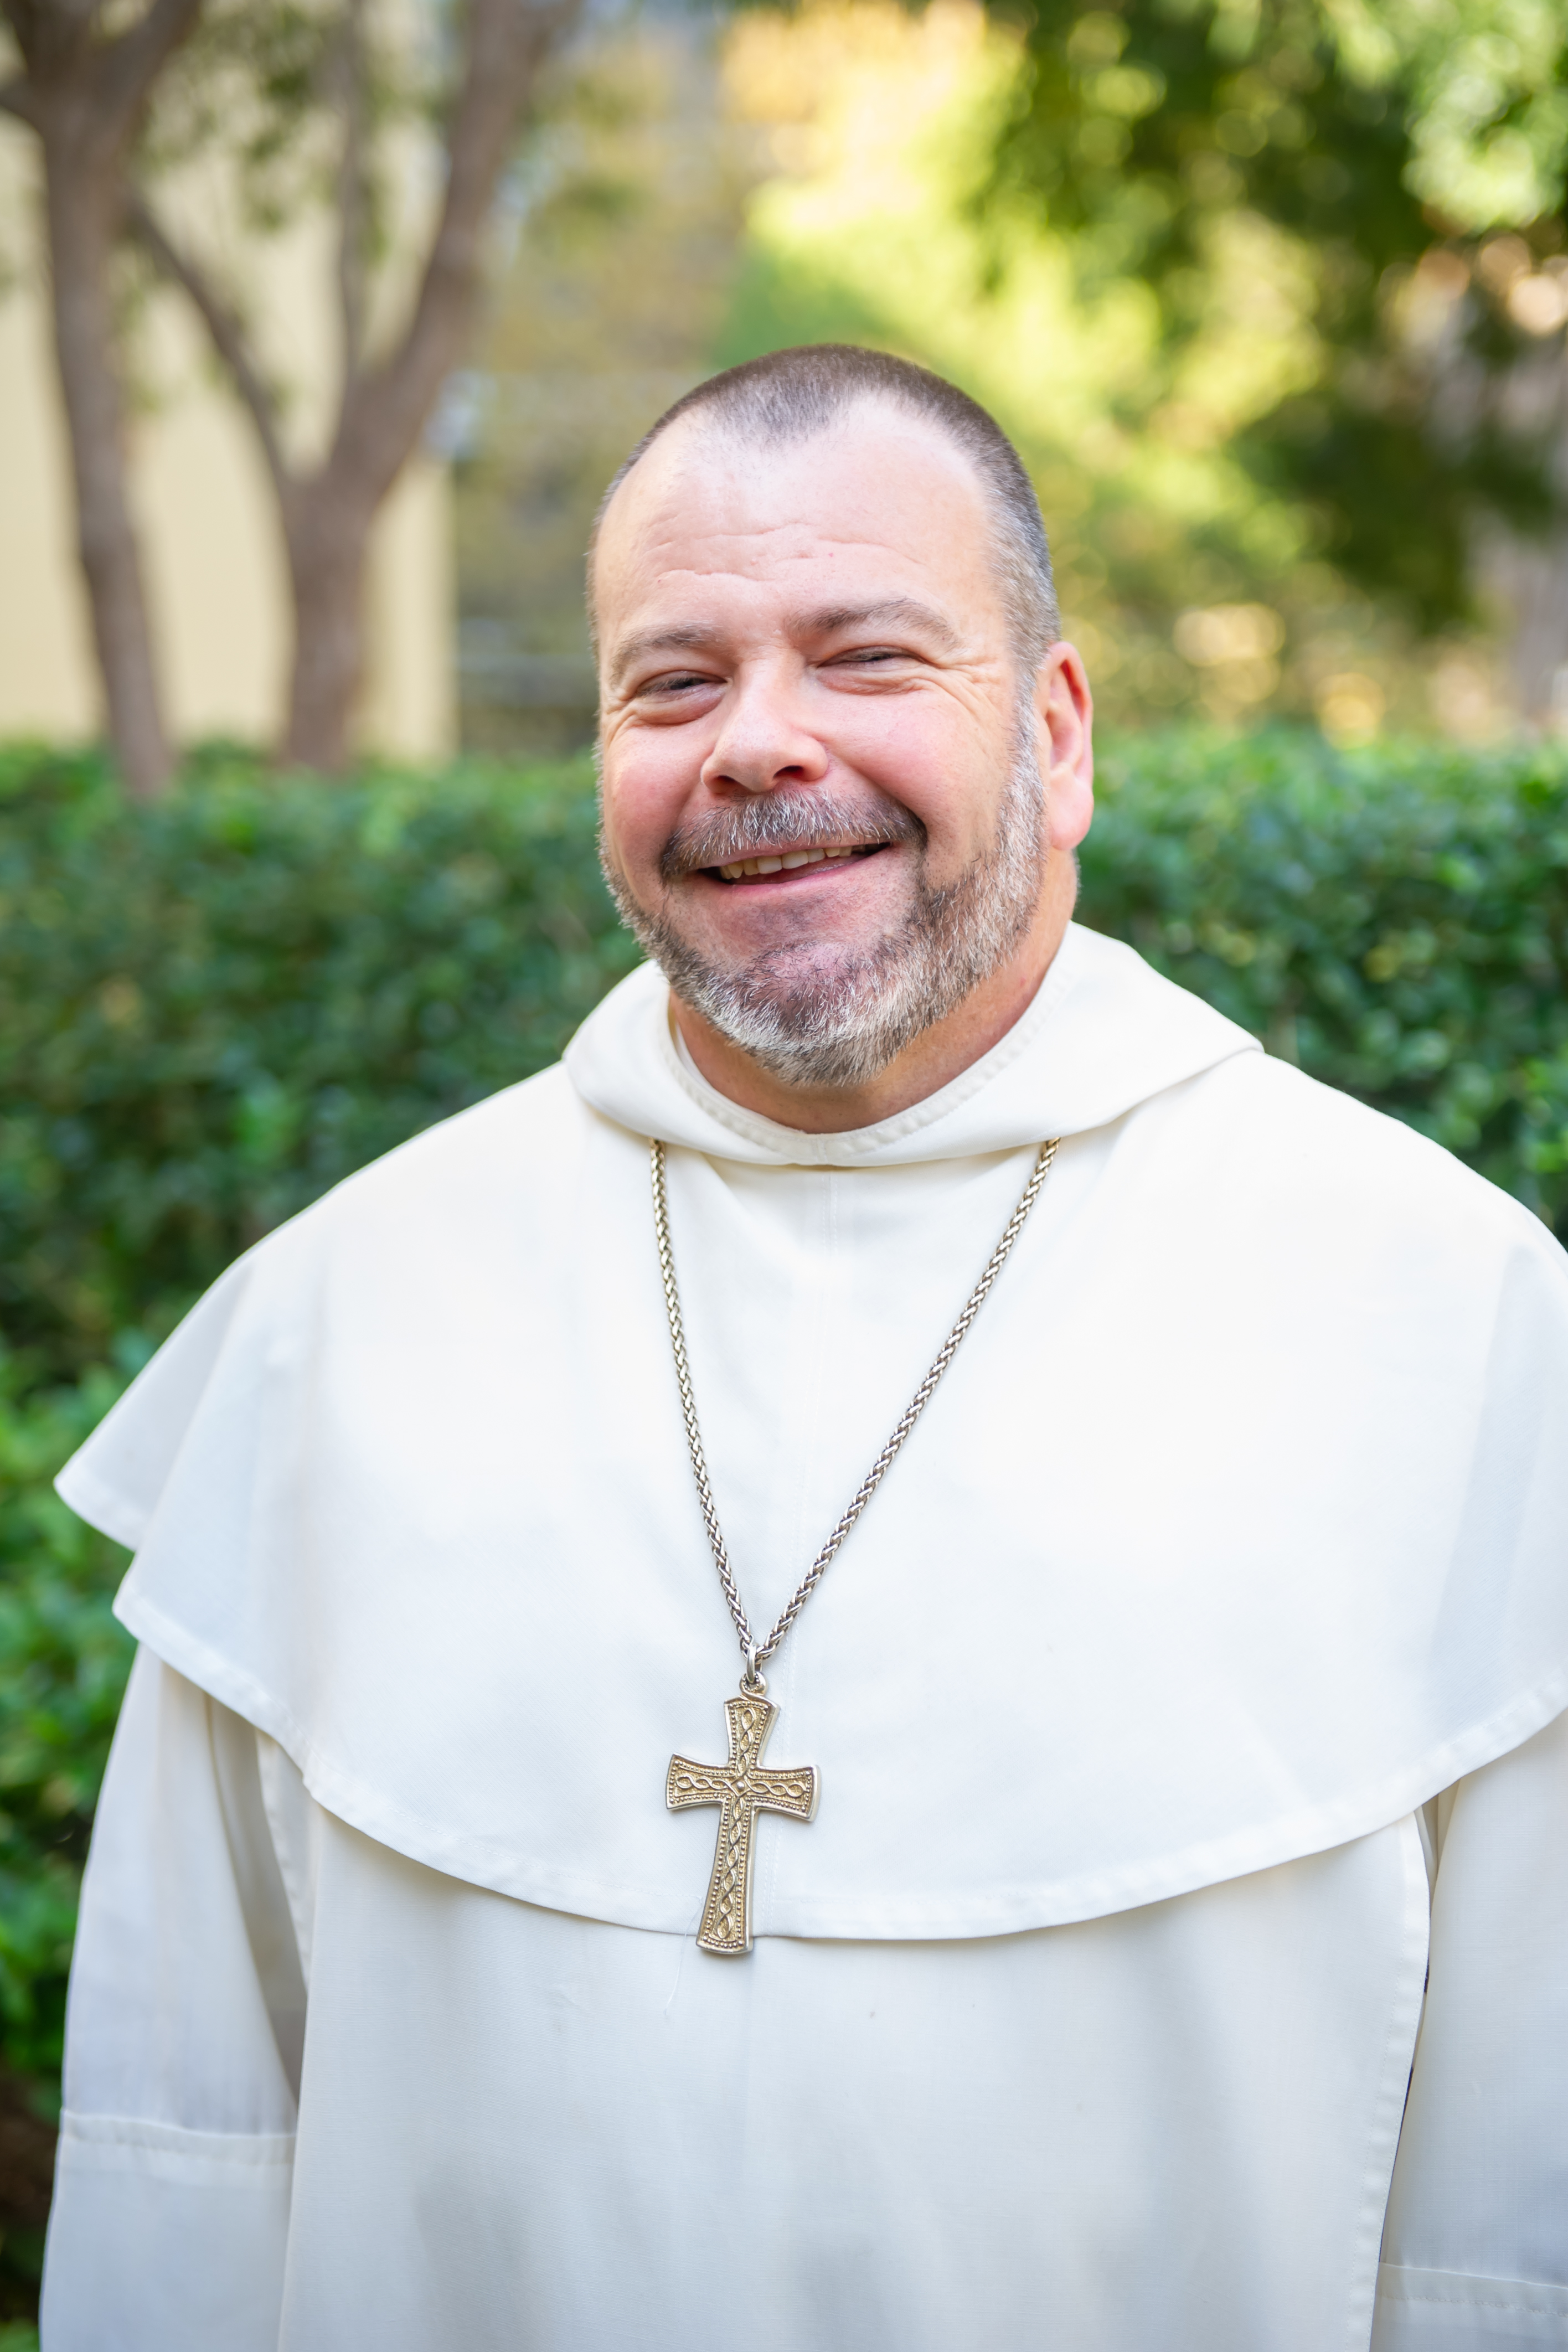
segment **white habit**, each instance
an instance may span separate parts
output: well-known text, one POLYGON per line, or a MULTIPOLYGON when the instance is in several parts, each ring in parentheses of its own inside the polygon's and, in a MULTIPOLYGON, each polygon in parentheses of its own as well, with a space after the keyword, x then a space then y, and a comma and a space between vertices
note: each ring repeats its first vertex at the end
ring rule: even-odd
POLYGON ((216 1285, 63 1475, 66 1499, 139 1553, 117 1605, 142 1645, 106 1786, 85 1891, 45 2307, 45 2352, 1475 2352, 1568 2341, 1568 1263, 1528 1213, 1406 1129, 1311 1083, 1118 946, 1075 927, 1028 1013, 990 1055, 934 1097, 868 1131, 808 1138, 745 1113, 709 1089, 672 1041, 664 982, 644 969, 605 1002, 559 1066, 416 1139, 266 1240, 216 1285), (721 1513, 752 1622, 770 1623, 898 1418, 1003 1228, 1044 1136, 1063 1147, 1016 1253, 911 1440, 770 1671, 773 1764, 818 1768, 817 1820, 759 1822, 752 1956, 721 1961, 694 1948, 718 1816, 665 1810, 670 1753, 719 1761, 739 1664, 688 1466, 653 1244, 647 1137, 662 1137, 695 1383, 721 1513))

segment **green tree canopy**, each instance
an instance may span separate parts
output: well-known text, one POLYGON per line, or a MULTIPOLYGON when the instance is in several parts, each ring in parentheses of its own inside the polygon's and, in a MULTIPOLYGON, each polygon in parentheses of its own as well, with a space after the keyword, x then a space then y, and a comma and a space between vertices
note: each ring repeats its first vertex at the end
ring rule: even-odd
POLYGON ((1084 278, 1140 276, 1162 309, 1163 363, 1173 374, 1201 315, 1209 258, 1220 224, 1244 210, 1296 241, 1310 263, 1318 382, 1289 394, 1248 431, 1239 453, 1267 488, 1304 502, 1320 552, 1353 582, 1427 632, 1474 613, 1478 531, 1542 536, 1563 526, 1563 329, 1568 318, 1564 167, 1568 158, 1568 13, 1550 0, 1258 0, 1250 6, 1229 0, 1040 0, 1024 33, 1027 66, 997 144, 993 193, 1028 196, 1073 243, 1084 278))

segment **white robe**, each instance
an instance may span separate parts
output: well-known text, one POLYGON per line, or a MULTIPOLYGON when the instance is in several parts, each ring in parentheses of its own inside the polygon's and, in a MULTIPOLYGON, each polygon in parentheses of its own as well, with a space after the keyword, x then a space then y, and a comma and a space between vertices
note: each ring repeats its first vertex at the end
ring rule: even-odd
POLYGON ((855 1136, 799 1137, 708 1089, 671 1040, 664 985, 646 970, 615 992, 556 1069, 414 1140, 269 1238, 217 1285, 63 1476, 68 1501, 139 1551, 118 1608, 143 1644, 99 1813, 73 1979, 60 2172, 46 2273, 45 2352, 979 2352, 1426 2351, 1568 2341, 1568 1262, 1528 1213, 1412 1134, 1303 1078, 1111 943, 1073 929, 1032 1008, 985 1060, 915 1109, 855 1136), (738 1662, 686 1464, 650 1229, 647 1136, 663 1136, 693 1370, 721 1517, 754 1622, 778 1610, 933 1356, 1049 1133, 1066 1139, 1028 1228, 925 1417, 770 1671, 773 1763, 818 1767, 818 1819, 759 1824, 752 1957, 713 1961, 694 1948, 717 1817, 664 1810, 669 1753, 718 1758, 738 1662))

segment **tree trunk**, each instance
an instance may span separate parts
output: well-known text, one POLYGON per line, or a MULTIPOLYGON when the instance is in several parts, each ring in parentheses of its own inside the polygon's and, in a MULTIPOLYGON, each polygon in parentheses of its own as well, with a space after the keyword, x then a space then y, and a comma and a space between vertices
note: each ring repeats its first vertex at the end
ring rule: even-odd
MULTIPOLYGON (((468 0, 466 63, 447 131, 447 176, 440 215, 404 333, 383 357, 368 363, 363 352, 364 243, 362 209, 365 163, 353 78, 362 68, 353 49, 358 0, 350 0, 347 103, 341 90, 340 299, 343 325, 344 377, 337 421, 327 457, 312 478, 295 472, 282 447, 277 401, 253 352, 242 320, 195 254, 176 248, 143 203, 132 208, 138 233, 161 271, 186 290, 252 421, 279 506, 295 609, 295 649, 284 762, 333 774, 351 761, 356 701, 363 679, 365 562, 373 520, 418 441, 443 381, 460 352, 479 294, 484 234, 494 193, 541 65, 576 16, 582 0, 468 0)), ((200 0, 153 0, 154 7, 198 6, 200 0)))
POLYGON ((1528 725, 1561 731, 1568 719, 1568 533, 1560 527, 1540 541, 1512 541, 1503 562, 1498 566, 1513 614, 1511 665, 1519 709, 1528 725))
POLYGON ((1520 370, 1527 420, 1551 434, 1550 477, 1558 515, 1549 531, 1532 541, 1514 540, 1510 567, 1515 623, 1512 664, 1521 711, 1530 724, 1561 733, 1568 725, 1568 523, 1562 519, 1568 509, 1568 347, 1558 338, 1534 356, 1528 373, 1520 370))
POLYGON ((351 762, 353 746, 353 726, 364 670, 364 609, 369 539, 374 515, 320 480, 295 491, 285 523, 296 630, 289 714, 284 753, 285 764, 327 774, 341 773, 351 762))
POLYGON ((69 109, 41 125, 51 267, 55 342, 72 457, 79 556, 85 577, 110 734, 126 784, 133 797, 150 801, 167 788, 172 764, 161 711, 141 565, 126 482, 123 400, 117 359, 108 272, 118 216, 119 157, 95 158, 86 140, 73 136, 69 109))

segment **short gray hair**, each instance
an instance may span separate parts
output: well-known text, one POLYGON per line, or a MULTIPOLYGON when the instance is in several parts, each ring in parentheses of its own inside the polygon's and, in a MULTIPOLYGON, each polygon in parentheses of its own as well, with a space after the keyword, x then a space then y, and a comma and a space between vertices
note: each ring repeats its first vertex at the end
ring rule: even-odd
POLYGON ((1011 441, 984 407, 941 376, 903 359, 852 345, 819 344, 783 349, 722 372, 693 388, 668 408, 636 446, 614 476, 595 516, 588 551, 590 627, 595 628, 592 583, 595 551, 608 504, 630 471, 678 418, 703 414, 744 442, 777 445, 805 439, 829 427, 857 404, 878 401, 932 424, 966 457, 979 477, 991 515, 995 561, 1016 657, 1022 671, 1031 675, 1061 631, 1047 534, 1032 483, 1011 441))

